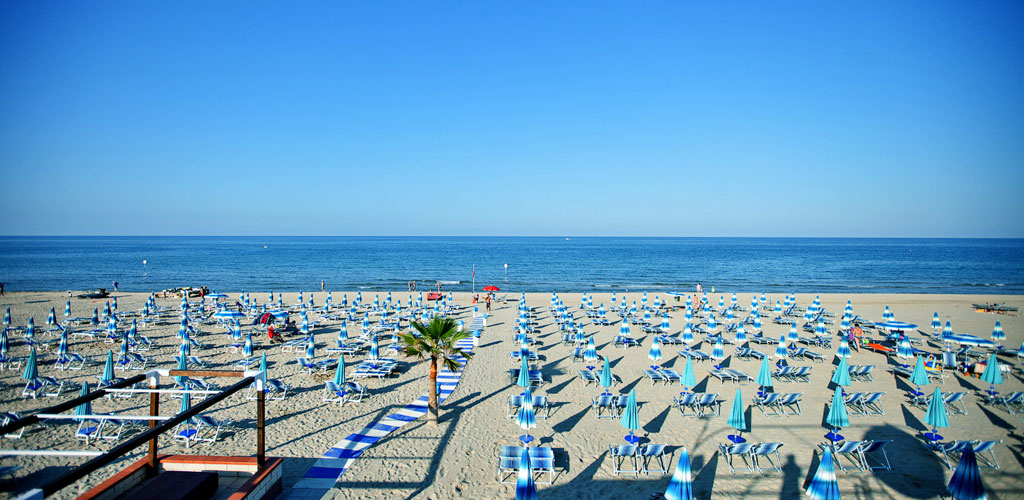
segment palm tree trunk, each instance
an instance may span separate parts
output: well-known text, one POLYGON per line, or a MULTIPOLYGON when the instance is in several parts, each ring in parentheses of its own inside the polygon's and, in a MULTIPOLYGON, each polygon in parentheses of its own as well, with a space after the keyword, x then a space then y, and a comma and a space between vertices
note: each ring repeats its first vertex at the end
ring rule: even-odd
POLYGON ((432 356, 429 376, 430 384, 428 395, 428 410, 427 419, 428 421, 436 424, 438 420, 439 411, 437 387, 437 356, 432 356))

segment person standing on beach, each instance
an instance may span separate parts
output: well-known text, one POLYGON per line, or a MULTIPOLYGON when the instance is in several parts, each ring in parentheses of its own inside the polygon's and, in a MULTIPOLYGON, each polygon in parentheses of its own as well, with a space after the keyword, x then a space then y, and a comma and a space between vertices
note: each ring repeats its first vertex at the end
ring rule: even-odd
POLYGON ((491 295, 489 294, 485 297, 486 311, 490 313, 491 305, 491 295))
POLYGON ((325 291, 325 281, 323 280, 321 280, 321 290, 322 292, 325 291))
POLYGON ((117 293, 118 291, 119 282, 115 281, 113 281, 113 284, 114 292, 117 293))
POLYGON ((416 291, 416 280, 413 280, 412 283, 412 291, 416 291))
POLYGON ((5 295, 4 290, 4 283, 0 282, 0 296, 4 296, 5 295))

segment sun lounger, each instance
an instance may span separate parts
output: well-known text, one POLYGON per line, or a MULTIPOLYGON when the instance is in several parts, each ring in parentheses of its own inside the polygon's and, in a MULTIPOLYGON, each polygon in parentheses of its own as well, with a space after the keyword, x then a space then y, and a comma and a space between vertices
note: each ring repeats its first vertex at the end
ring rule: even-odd
POLYGON ((652 385, 654 385, 658 382, 668 382, 658 371, 651 369, 646 369, 642 371, 644 376, 652 382, 652 385))
MULTIPOLYGON (((3 412, 0 416, 0 425, 4 426, 18 421, 22 419, 21 415, 15 412, 3 412)), ((10 439, 20 439, 24 432, 26 426, 22 426, 16 433, 3 434, 3 438, 10 439)))
POLYGON ((736 351, 737 358, 745 359, 749 359, 751 358, 759 360, 763 359, 765 356, 765 354, 750 348, 743 348, 736 351))
POLYGON ((787 365, 778 367, 772 374, 773 379, 783 381, 789 381, 792 373, 795 368, 787 365))
POLYGON ((22 392, 22 397, 30 397, 35 400, 40 394, 46 397, 59 397, 64 385, 65 381, 57 379, 53 377, 38 377, 27 382, 22 392))
POLYGON ((810 374, 812 367, 808 366, 800 366, 798 367, 794 367, 793 371, 790 373, 789 378, 794 381, 799 382, 810 383, 810 374))
POLYGON ((638 465, 636 456, 638 448, 636 445, 628 444, 626 445, 613 445, 609 446, 609 452, 613 468, 613 472, 617 475, 622 474, 631 474, 638 475, 640 471, 638 465), (623 465, 628 459, 632 464, 632 469, 624 468, 623 465))
POLYGON ((718 444, 719 450, 725 458, 731 473, 742 472, 756 472, 756 464, 751 452, 756 444, 749 443, 741 443, 732 445, 718 444), (742 459, 743 467, 739 467, 735 462, 736 458, 742 459))
POLYGON ((589 370, 579 370, 578 373, 579 378, 586 384, 584 385, 589 385, 592 383, 599 383, 599 378, 593 371, 589 370))
POLYGON ((821 354, 811 351, 806 348, 801 347, 796 350, 793 354, 794 357, 802 357, 810 360, 816 362, 823 362, 824 358, 821 354))
POLYGON ((660 343, 664 345, 679 345, 683 344, 682 340, 675 336, 662 335, 658 335, 657 337, 660 343))
MULTIPOLYGON (((530 464, 535 481, 540 483, 549 484, 553 481, 554 469, 554 454, 551 447, 527 447, 530 458, 530 464), (543 481, 537 478, 543 478, 544 473, 547 473, 547 481, 543 481)), ((516 446, 502 446, 499 453, 498 480, 502 483, 514 483, 518 473, 521 455, 523 448, 516 446)))
POLYGON ((778 343, 778 339, 770 336, 766 336, 758 334, 750 338, 751 341, 758 344, 769 345, 773 345, 778 343))
POLYGON ((647 444, 640 447, 636 453, 640 468, 645 475, 654 472, 660 473, 664 474, 668 472, 666 465, 664 461, 666 444, 647 444), (652 467, 652 462, 657 462, 658 468, 652 467))
POLYGON ((999 469, 999 465, 993 451, 994 445, 1003 442, 1001 441, 958 441, 933 443, 929 445, 932 450, 941 453, 946 465, 952 470, 959 461, 959 457, 968 446, 972 447, 978 459, 978 466, 999 469), (981 455, 986 452, 990 455, 987 457, 981 455))
POLYGON ((700 417, 709 416, 720 416, 722 401, 718 399, 717 393, 697 393, 698 396, 693 405, 694 408, 700 417))
POLYGON ((767 393, 762 396, 753 399, 752 404, 761 410, 763 415, 768 416, 781 416, 780 408, 777 407, 778 401, 782 394, 778 393, 767 393))
POLYGON ((709 369, 709 375, 719 379, 723 384, 726 380, 734 382, 738 382, 737 376, 725 370, 709 369))
POLYGON ((609 394, 602 394, 592 398, 592 409, 596 418, 615 418, 618 416, 614 404, 616 399, 616 396, 609 394))
POLYGON ((871 440, 869 441, 863 441, 859 451, 863 468, 870 471, 879 470, 891 471, 891 466, 884 447, 893 441, 889 440, 871 440), (872 454, 876 455, 881 453, 881 459, 875 457, 875 461, 878 465, 872 465, 870 459, 872 454))
POLYGON ((690 358, 696 362, 712 359, 708 353, 698 350, 684 350, 682 351, 678 351, 678 355, 684 357, 690 358))
POLYGON ((666 385, 671 384, 675 384, 681 382, 682 377, 679 373, 674 370, 670 369, 660 369, 656 371, 664 378, 666 385))
MULTIPOLYGON (((531 385, 541 385, 545 383, 542 373, 538 370, 529 370, 528 375, 531 385)), ((509 370, 510 374, 511 383, 515 384, 518 380, 520 368, 514 368, 509 370)))
POLYGON ((677 408, 682 416, 684 417, 688 415, 687 411, 688 409, 693 411, 692 416, 700 416, 700 412, 696 405, 701 394, 693 393, 687 393, 673 398, 673 406, 677 408))
POLYGON ((844 441, 839 443, 833 443, 818 444, 822 450, 830 450, 835 458, 835 463, 842 472, 848 469, 865 470, 861 456, 861 450, 867 441, 844 441), (841 457, 846 457, 851 464, 844 467, 841 457))
POLYGON ((774 471, 781 471, 781 458, 778 450, 784 445, 781 443, 763 443, 755 445, 751 450, 751 455, 753 458, 754 465, 759 473, 774 471), (762 460, 766 461, 769 466, 764 466, 762 460), (773 454, 776 457, 774 461, 770 458, 773 454))
POLYGON ((849 370, 849 374, 852 380, 863 381, 873 381, 872 372, 876 365, 851 365, 849 370))
MULTIPOLYGON (((535 418, 548 418, 550 414, 550 407, 546 396, 540 395, 533 395, 533 401, 535 418)), ((507 396, 507 416, 513 419, 517 415, 522 405, 523 399, 522 395, 516 396, 507 396)))
POLYGON ((755 379, 741 371, 736 369, 727 368, 723 370, 732 375, 735 381, 741 385, 745 385, 750 383, 754 381, 755 379))
POLYGON ((984 404, 1001 407, 1012 415, 1024 412, 1024 392, 1013 392, 1006 395, 996 395, 994 396, 985 394, 982 400, 984 404))
POLYGON ((637 347, 641 345, 634 338, 620 335, 615 337, 614 342, 614 347, 621 347, 625 348, 632 347, 637 347))
POLYGON ((790 393, 781 395, 776 404, 782 413, 786 416, 785 410, 786 408, 795 409, 791 415, 801 415, 802 413, 799 403, 803 393, 790 393))

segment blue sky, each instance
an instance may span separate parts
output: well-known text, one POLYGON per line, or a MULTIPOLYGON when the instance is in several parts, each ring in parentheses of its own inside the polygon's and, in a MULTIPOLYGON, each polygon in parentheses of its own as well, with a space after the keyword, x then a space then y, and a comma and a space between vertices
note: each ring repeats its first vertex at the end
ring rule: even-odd
POLYGON ((905 2, 636 3, 632 2, 297 2, 5 2, 0 7, 0 169, 4 187, 0 234, 468 235, 835 236, 1024 237, 1024 91, 1024 4, 1017 2, 905 2))

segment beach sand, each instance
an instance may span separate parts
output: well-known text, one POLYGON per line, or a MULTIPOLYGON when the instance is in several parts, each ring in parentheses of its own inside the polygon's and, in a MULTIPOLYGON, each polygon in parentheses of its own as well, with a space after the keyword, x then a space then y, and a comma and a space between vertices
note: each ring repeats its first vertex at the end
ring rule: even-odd
MULTIPOLYGON (((551 415, 531 431, 538 445, 554 447, 557 473, 552 485, 538 485, 541 498, 645 498, 665 490, 682 445, 690 451, 697 498, 798 498, 818 462, 826 428, 823 423, 832 392, 828 389, 838 338, 830 349, 812 348, 826 357, 824 364, 789 359, 790 365, 813 365, 809 383, 776 382, 776 392, 803 392, 802 415, 769 418, 748 404, 758 385, 736 385, 706 376, 711 362, 696 363, 697 391, 718 392, 723 415, 709 418, 682 417, 670 404, 682 387, 651 384, 640 371, 655 363, 648 358, 652 337, 632 327, 642 347, 624 349, 611 346, 620 325, 594 327, 587 322, 586 334, 595 334, 599 354, 609 356, 619 383, 611 389, 619 394, 636 388, 643 441, 668 444, 667 473, 635 477, 613 475, 607 447, 623 443, 626 430, 614 419, 595 419, 589 403, 601 387, 582 383, 576 375, 585 363, 573 363, 547 308, 550 293, 527 295, 528 304, 540 308, 539 366, 547 382, 540 390, 553 404, 551 415), (749 442, 781 442, 781 472, 732 475, 717 448, 733 430, 725 423, 737 387, 742 389, 750 423, 749 442)), ((481 339, 457 389, 443 406, 440 424, 413 421, 366 450, 327 494, 326 498, 366 499, 391 498, 514 498, 514 484, 497 483, 497 452, 500 445, 514 445, 523 432, 506 414, 506 397, 520 393, 508 376, 513 340, 515 302, 495 304, 481 339)), ((270 376, 293 386, 286 400, 267 403, 267 455, 285 457, 285 493, 325 451, 342 439, 426 392, 427 363, 402 357, 398 377, 366 380, 370 393, 362 402, 339 406, 320 402, 322 381, 299 370, 293 354, 272 346, 255 352, 268 354, 270 376)), ((886 415, 850 417, 851 426, 840 431, 848 440, 885 439, 894 441, 887 449, 893 472, 837 473, 843 498, 933 498, 943 494, 952 472, 921 440, 925 410, 907 404, 908 381, 888 374, 886 366, 902 360, 862 350, 853 352, 849 364, 876 364, 873 382, 854 382, 847 392, 885 391, 881 404, 886 415)), ((822 305, 839 316, 849 298, 857 315, 877 321, 888 304, 899 320, 915 323, 928 332, 933 312, 951 322, 955 331, 989 338, 996 319, 1002 322, 1007 338, 1002 344, 1016 351, 1024 337, 1024 318, 978 313, 970 307, 972 302, 1001 302, 1024 308, 1022 296, 821 294, 822 305)), ((947 375, 939 387, 944 391, 966 391, 967 416, 950 414, 951 427, 938 431, 949 440, 1003 440, 994 450, 1001 469, 982 469, 982 479, 992 498, 1024 498, 1023 416, 980 404, 980 392, 988 387, 978 379, 947 375)), ((79 372, 60 372, 52 367, 55 349, 40 354, 39 373, 69 380, 60 398, 21 399, 21 370, 0 371, 0 410, 26 413, 76 397, 84 380, 94 387, 107 349, 118 350, 118 345, 72 337, 71 351, 91 357, 95 362, 79 372)), ((239 394, 217 405, 212 417, 234 419, 239 425, 213 446, 184 447, 164 437, 159 452, 251 456, 255 451, 255 404, 239 394)), ((0 489, 9 494, 44 482, 85 459, 48 457, 17 458, 0 458, 0 465, 23 465, 13 478, 0 479, 0 489)), ((16 327, 35 317, 38 338, 55 340, 42 334, 50 306, 62 320, 66 294, 24 292, 0 296, 0 308, 11 307, 16 327)), ((29 429, 21 440, 3 440, 4 448, 109 450, 111 443, 85 445, 73 438, 75 424, 65 421, 29 429)), ((176 322, 140 330, 161 347, 148 352, 149 367, 173 368, 178 343, 176 322)), ((192 352, 221 370, 243 356, 227 351, 228 336, 208 325, 199 340, 213 347, 192 352)), ((61 491, 57 498, 72 498, 144 455, 144 447, 61 491)), ((143 414, 149 404, 138 396, 128 401, 96 400, 94 411, 143 414)), ((1000 357, 1015 368, 996 389, 1003 393, 1024 390, 1019 358, 1000 357)), ((756 377, 760 362, 732 357, 736 347, 726 345, 726 365, 756 377)), ((682 372, 686 359, 675 355, 682 347, 663 345, 660 365, 682 372)), ((330 322, 316 327, 321 359, 325 345, 333 345, 339 324, 330 322)), ((72 299, 73 316, 87 316, 104 301, 72 299)), ((118 294, 120 310, 140 310, 146 295, 118 294)), ((764 334, 777 338, 788 332, 788 326, 773 324, 764 318, 764 334)), ((581 294, 558 294, 578 319, 581 294)), ((177 413, 179 401, 166 395, 161 398, 161 415, 177 413)), ((27 356, 27 350, 18 334, 11 336, 13 356, 27 356)), ((671 318, 672 334, 678 334, 685 320, 680 310, 671 318)), ((456 304, 468 306, 471 293, 456 293, 456 304)), ((610 293, 594 295, 594 302, 610 306, 610 293)), ((739 305, 749 307, 752 293, 739 293, 739 305)), ((161 306, 175 308, 180 299, 157 299, 161 306)), ((799 294, 798 303, 806 307, 815 295, 799 294)), ((710 352, 713 345, 696 341, 691 346, 710 352)), ((713 305, 724 292, 728 302, 730 290, 710 295, 713 305)), ((750 346, 770 355, 775 346, 750 346)), ((466 307, 459 317, 469 323, 472 315, 466 307)), ((296 302, 296 294, 285 294, 285 304, 296 302)), ((357 336, 359 326, 349 324, 350 336, 357 336)), ((925 345, 925 350, 938 353, 941 346, 925 345)), ((347 357, 350 366, 366 356, 347 357)), ((363 294, 364 302, 373 302, 373 292, 363 294)), ((264 302, 267 292, 251 294, 264 302)), ((395 292, 404 303, 408 292, 395 292)), ((315 293, 320 305, 327 294, 315 293)), ((639 302, 640 292, 626 297, 639 302)), ((332 293, 338 303, 343 292, 332 293)))

